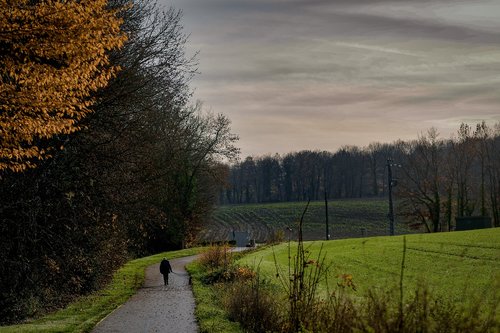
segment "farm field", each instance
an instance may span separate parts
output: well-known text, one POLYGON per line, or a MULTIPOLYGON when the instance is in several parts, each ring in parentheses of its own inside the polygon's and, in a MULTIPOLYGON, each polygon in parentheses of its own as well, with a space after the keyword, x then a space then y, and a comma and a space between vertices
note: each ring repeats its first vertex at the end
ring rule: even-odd
MULTIPOLYGON (((500 228, 480 230, 429 234, 406 235, 407 248, 404 275, 404 290, 406 295, 413 293, 419 284, 426 286, 432 294, 456 304, 481 303, 493 300, 500 301, 500 228)), ((357 290, 352 292, 358 295, 365 295, 368 290, 398 290, 403 250, 403 236, 379 237, 309 242, 305 242, 305 246, 310 252, 310 259, 317 259, 320 247, 326 257, 325 264, 331 265, 328 277, 330 284, 337 284, 339 274, 351 274, 357 290)), ((254 267, 258 266, 261 275, 275 281, 276 270, 274 256, 284 272, 288 272, 288 244, 284 243, 245 255, 238 263, 254 267)), ((291 241, 292 256, 297 244, 291 241)), ((326 283, 321 287, 326 292, 326 283)))
MULTIPOLYGON (((296 239, 296 225, 307 202, 290 202, 284 203, 229 205, 219 206, 212 215, 211 221, 199 234, 199 241, 220 241, 227 240, 232 231, 248 231, 251 238, 261 242, 267 241, 272 233, 281 232, 284 239, 296 239), (286 227, 292 227, 291 235, 286 227)), ((330 239, 334 239, 388 235, 388 204, 386 199, 343 199, 328 202, 330 239)), ((323 201, 311 202, 304 220, 304 239, 309 240, 325 239, 325 207, 323 201)), ((405 224, 400 222, 396 216, 396 234, 405 234, 413 232, 405 224)))

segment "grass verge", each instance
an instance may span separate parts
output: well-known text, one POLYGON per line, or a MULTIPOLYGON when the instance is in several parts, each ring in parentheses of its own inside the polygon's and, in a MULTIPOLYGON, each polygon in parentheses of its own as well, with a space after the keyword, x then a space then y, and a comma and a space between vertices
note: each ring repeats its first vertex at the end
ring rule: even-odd
POLYGON ((206 274, 206 268, 196 261, 186 266, 186 268, 192 278, 192 286, 196 301, 196 308, 195 313, 200 329, 200 333, 242 333, 244 332, 238 323, 229 320, 227 313, 224 309, 219 296, 221 294, 217 289, 217 285, 204 285, 201 278, 206 274))
POLYGON ((82 297, 65 308, 28 323, 23 324, 0 327, 0 333, 16 332, 90 332, 95 326, 99 322, 116 308, 127 301, 136 291, 143 284, 145 276, 145 268, 160 261, 164 256, 168 256, 169 260, 173 259, 197 254, 202 251, 202 247, 162 253, 151 256, 133 260, 127 263, 115 273, 111 282, 105 289, 95 292, 90 295, 82 297))

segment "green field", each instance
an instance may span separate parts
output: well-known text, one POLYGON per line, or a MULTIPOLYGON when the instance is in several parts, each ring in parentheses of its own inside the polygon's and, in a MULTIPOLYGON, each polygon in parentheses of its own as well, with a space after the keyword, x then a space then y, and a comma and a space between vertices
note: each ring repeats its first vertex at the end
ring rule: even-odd
MULTIPOLYGON (((261 242, 267 241, 273 232, 281 231, 286 240, 289 236, 286 230, 289 225, 293 230, 290 236, 292 240, 296 238, 295 232, 297 223, 306 204, 305 202, 291 202, 287 203, 228 205, 218 207, 213 214, 210 222, 200 234, 199 239, 203 241, 216 241, 227 240, 232 231, 248 231, 251 238, 261 242)), ((352 199, 330 201, 328 204, 330 239, 350 238, 355 237, 388 235, 388 202, 383 199, 352 199)), ((304 239, 309 240, 325 239, 326 234, 325 221, 325 205, 323 201, 311 202, 304 220, 304 239)), ((411 232, 405 224, 396 219, 396 234, 406 234, 411 232)))
MULTIPOLYGON (((410 235, 405 236, 407 241, 406 262, 404 272, 404 286, 406 295, 413 292, 418 284, 423 283, 436 296, 454 303, 481 302, 487 299, 499 301, 500 281, 500 228, 471 231, 410 235)), ((339 274, 352 274, 359 295, 363 295, 369 290, 375 288, 386 290, 398 288, 403 250, 403 236, 396 236, 308 242, 304 245, 310 252, 311 258, 316 258, 319 250, 323 245, 323 252, 326 256, 326 264, 332 265, 328 276, 331 283, 337 283, 339 274)), ((280 266, 287 271, 288 255, 288 244, 285 243, 249 254, 240 260, 240 264, 258 266, 262 275, 272 280, 276 274, 274 254, 280 266)), ((291 242, 292 256, 297 243, 291 242)))

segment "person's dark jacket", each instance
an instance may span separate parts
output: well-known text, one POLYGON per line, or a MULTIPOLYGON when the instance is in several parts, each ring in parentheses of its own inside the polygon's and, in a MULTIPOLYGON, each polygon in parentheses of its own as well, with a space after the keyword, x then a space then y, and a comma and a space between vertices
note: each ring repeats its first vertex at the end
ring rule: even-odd
POLYGON ((168 260, 165 259, 161 261, 160 268, 160 273, 163 274, 168 274, 173 271, 172 270, 171 266, 168 260))

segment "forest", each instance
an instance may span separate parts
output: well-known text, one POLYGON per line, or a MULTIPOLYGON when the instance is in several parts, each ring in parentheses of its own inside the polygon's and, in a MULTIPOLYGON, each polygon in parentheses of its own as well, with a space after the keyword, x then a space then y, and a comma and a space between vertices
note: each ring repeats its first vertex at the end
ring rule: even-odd
POLYGON ((325 195, 330 199, 379 197, 388 195, 388 172, 390 167, 393 189, 399 212, 415 227, 422 227, 429 232, 453 230, 455 217, 472 216, 489 216, 496 227, 500 225, 500 123, 490 127, 484 121, 473 127, 463 123, 452 138, 442 139, 434 128, 410 141, 399 141, 389 144, 373 143, 366 147, 345 146, 335 152, 319 151, 301 151, 282 155, 251 157, 229 167, 228 186, 219 193, 219 203, 230 204, 324 200, 325 195))
POLYGON ((0 5, 0 134, 0 315, 0 324, 15 322, 64 305, 79 295, 86 294, 101 287, 118 267, 131 258, 188 245, 209 214, 217 198, 216 188, 223 179, 219 160, 232 160, 238 153, 228 118, 223 115, 205 112, 201 104, 193 101, 190 81, 197 71, 196 59, 185 54, 186 37, 181 22, 181 12, 172 8, 162 11, 152 0, 72 1, 19 1, 1 0, 0 5))

